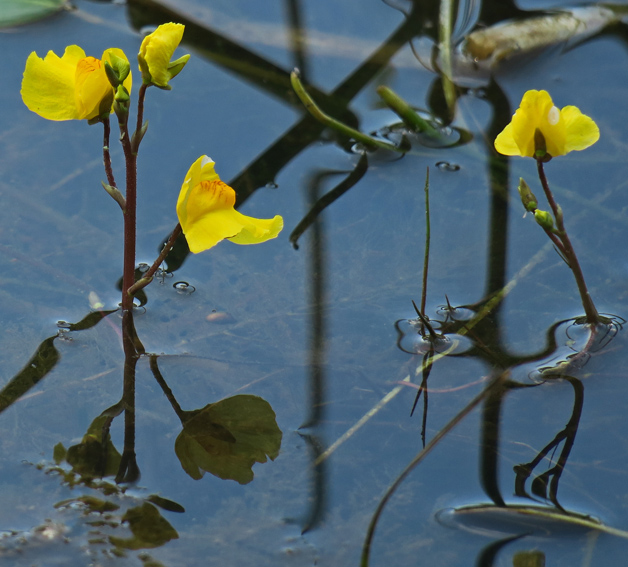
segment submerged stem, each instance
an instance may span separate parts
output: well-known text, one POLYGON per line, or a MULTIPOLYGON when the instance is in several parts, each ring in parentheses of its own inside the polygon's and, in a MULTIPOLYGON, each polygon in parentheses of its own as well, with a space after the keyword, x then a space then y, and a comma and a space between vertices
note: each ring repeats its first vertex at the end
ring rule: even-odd
POLYGON ((327 126, 363 144, 370 149, 374 149, 378 148, 405 153, 402 149, 392 144, 378 140, 359 131, 333 118, 322 111, 306 91, 301 81, 297 70, 293 70, 290 76, 291 83, 295 92, 310 114, 315 118, 327 126))

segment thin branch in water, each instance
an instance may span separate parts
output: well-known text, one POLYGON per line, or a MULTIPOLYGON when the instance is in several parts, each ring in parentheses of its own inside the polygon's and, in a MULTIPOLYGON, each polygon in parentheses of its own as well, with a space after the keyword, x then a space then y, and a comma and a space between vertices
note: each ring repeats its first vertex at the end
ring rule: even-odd
POLYGON ((136 282, 129 288, 127 293, 132 296, 138 291, 148 285, 153 279, 154 275, 169 253, 172 249, 178 237, 182 231, 181 225, 178 223, 163 248, 161 252, 153 264, 140 280, 136 282))
POLYGON ((430 223, 429 189, 429 167, 427 167, 426 174, 426 178, 424 190, 425 194, 426 229, 425 249, 424 253, 423 276, 421 303, 421 313, 425 314, 426 304, 428 273, 429 261, 430 239, 431 234, 430 223))
POLYGON ((368 158, 366 154, 362 154, 355 168, 344 180, 318 200, 316 202, 294 229, 290 235, 289 239, 295 249, 298 249, 298 240, 301 236, 324 210, 360 181, 368 169, 368 158))
POLYGON ((478 394, 459 412, 455 415, 411 461, 393 483, 386 491, 379 503, 369 525, 362 552, 360 565, 363 567, 368 567, 369 563, 371 547, 376 527, 380 517, 386 505, 397 489, 418 464, 438 445, 442 439, 462 421, 465 417, 471 413, 489 393, 496 383, 500 381, 508 371, 505 371, 495 376, 483 391, 478 394))
POLYGON ((363 144, 368 148, 373 150, 378 148, 398 152, 405 153, 405 150, 394 145, 377 139, 367 135, 333 118, 322 111, 316 104, 307 92, 300 80, 298 70, 294 69, 290 76, 292 86, 295 92, 310 114, 319 121, 327 126, 356 141, 363 144))

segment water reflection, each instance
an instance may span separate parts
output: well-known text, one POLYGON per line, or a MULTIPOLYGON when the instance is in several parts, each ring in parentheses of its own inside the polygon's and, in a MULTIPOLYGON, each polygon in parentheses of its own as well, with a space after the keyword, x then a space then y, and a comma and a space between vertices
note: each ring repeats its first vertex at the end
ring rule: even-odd
MULTIPOLYGON (((155 494, 135 499, 133 506, 118 504, 115 499, 124 496, 128 487, 141 479, 137 459, 136 432, 136 372, 138 361, 148 356, 151 372, 181 421, 182 429, 174 444, 174 449, 183 469, 193 479, 200 480, 206 471, 220 478, 245 484, 253 481, 252 465, 277 458, 283 436, 276 423, 275 414, 268 402, 257 396, 238 395, 208 404, 198 410, 182 410, 159 369, 157 355, 147 353, 136 331, 133 311, 123 311, 120 331, 124 351, 123 392, 119 401, 106 409, 93 420, 80 442, 67 448, 60 442, 53 449, 55 466, 43 467, 46 472, 58 474, 61 482, 71 487, 81 486, 99 492, 105 498, 99 498, 87 493, 55 504, 57 509, 78 508, 88 517, 107 515, 107 520, 101 523, 90 521, 90 525, 103 527, 94 531, 91 545, 111 545, 109 552, 115 555, 123 550, 138 550, 159 547, 178 537, 177 532, 161 514, 158 508, 183 513, 183 506, 155 494), (121 453, 112 442, 110 433, 114 420, 124 414, 124 437, 121 453), (115 535, 124 527, 131 531, 131 537, 115 535)), ((91 312, 76 324, 60 321, 58 334, 43 341, 27 364, 0 392, 0 412, 6 410, 49 374, 59 362, 60 355, 54 344, 56 340, 67 340, 66 333, 76 333, 93 328, 118 310, 91 312)))

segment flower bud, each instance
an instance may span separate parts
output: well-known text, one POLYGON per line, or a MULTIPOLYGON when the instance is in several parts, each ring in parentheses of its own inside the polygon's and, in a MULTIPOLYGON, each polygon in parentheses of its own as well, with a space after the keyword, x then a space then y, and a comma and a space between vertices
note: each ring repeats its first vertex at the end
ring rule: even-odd
POLYGON ((117 88, 115 93, 113 106, 115 114, 120 118, 128 115, 129 109, 130 98, 129 94, 124 85, 120 84, 117 88))
POLYGON ((526 211, 534 213, 538 205, 538 201, 535 195, 533 194, 528 185, 523 178, 520 178, 518 187, 518 191, 523 205, 526 211))
POLYGON ((537 209, 534 213, 535 220, 542 228, 553 233, 554 229, 554 222, 553 218, 549 212, 537 209))

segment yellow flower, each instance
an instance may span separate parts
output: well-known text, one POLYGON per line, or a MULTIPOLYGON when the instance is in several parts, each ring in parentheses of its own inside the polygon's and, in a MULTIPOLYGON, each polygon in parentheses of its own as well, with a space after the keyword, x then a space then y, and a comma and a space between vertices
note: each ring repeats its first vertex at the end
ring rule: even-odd
POLYGON ((177 214, 190 249, 194 254, 211 248, 223 239, 227 239, 237 244, 257 244, 276 237, 283 228, 283 218, 277 214, 273 219, 258 219, 246 216, 235 210, 235 191, 220 179, 214 168, 215 164, 208 156, 201 156, 192 164, 183 183, 177 204, 177 214))
POLYGON ((535 157, 536 150, 545 150, 550 157, 560 156, 575 150, 583 150, 595 143, 599 138, 599 130, 593 119, 583 114, 576 106, 567 106, 560 110, 554 105, 550 96, 546 91, 529 90, 525 93, 518 109, 513 116, 512 120, 495 140, 495 147, 498 152, 505 155, 528 157, 535 157))
POLYGON ((182 38, 185 25, 174 23, 161 24, 153 33, 143 39, 138 56, 139 67, 142 74, 144 85, 154 85, 162 89, 170 90, 169 80, 175 77, 183 68, 191 55, 187 54, 172 62, 170 60, 182 38))
MULTIPOLYGON (((66 48, 63 56, 59 57, 50 50, 43 60, 33 51, 27 60, 22 82, 21 93, 24 103, 30 110, 47 119, 58 121, 76 119, 85 119, 90 120, 111 112, 114 90, 107 77, 104 66, 104 61, 111 63, 111 55, 128 61, 122 50, 115 48, 105 50, 101 60, 91 57, 86 57, 85 52, 79 46, 73 45, 66 48)), ((122 84, 130 91, 131 87, 131 73, 122 84)))

